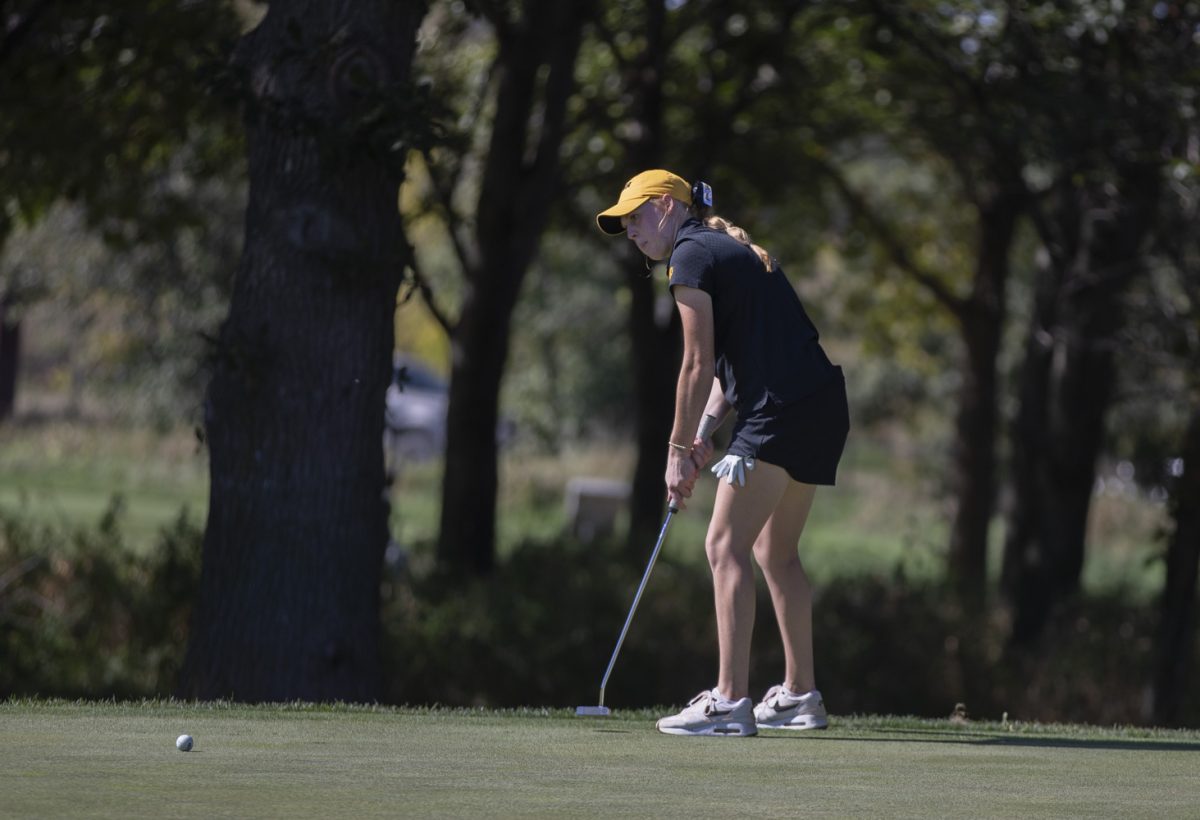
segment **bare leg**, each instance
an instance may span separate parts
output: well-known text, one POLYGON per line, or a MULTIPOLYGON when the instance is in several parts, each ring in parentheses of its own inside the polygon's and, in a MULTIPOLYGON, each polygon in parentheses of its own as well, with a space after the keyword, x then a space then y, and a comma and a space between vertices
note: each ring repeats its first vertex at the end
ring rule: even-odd
POLYGON ((798 543, 811 509, 817 487, 792 481, 784 493, 782 499, 759 534, 753 548, 755 559, 763 569, 779 626, 785 654, 786 669, 784 685, 794 693, 803 693, 816 689, 813 655, 812 622, 812 593, 810 584, 797 552, 798 543))
POLYGON ((713 576, 720 659, 718 689, 725 697, 736 700, 749 695, 749 659, 755 607, 754 576, 750 556, 760 532, 780 503, 789 485, 794 483, 782 468, 759 461, 755 469, 746 475, 746 487, 719 483, 706 543, 706 550, 713 576))

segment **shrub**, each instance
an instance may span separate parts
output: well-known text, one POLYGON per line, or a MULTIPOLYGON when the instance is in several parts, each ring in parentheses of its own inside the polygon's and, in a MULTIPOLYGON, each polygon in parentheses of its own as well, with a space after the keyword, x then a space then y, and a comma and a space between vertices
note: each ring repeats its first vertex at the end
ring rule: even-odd
POLYGON ((199 575, 202 534, 185 510, 161 533, 157 547, 144 555, 128 550, 120 530, 123 504, 117 495, 95 529, 78 529, 66 532, 10 515, 0 516, 0 696, 27 695, 78 697, 139 697, 170 694, 185 652, 187 623, 199 575))
MULTIPOLYGON (((943 584, 902 578, 858 577, 843 579, 817 590, 814 621, 817 681, 834 713, 891 713, 945 718, 962 702, 973 717, 1001 719, 1135 724, 1149 719, 1144 711, 1151 668, 1155 608, 1115 596, 1080 598, 1061 609, 1039 646, 1018 651, 1007 646, 1008 621, 1002 608, 977 617, 961 610, 943 584)), ((384 584, 384 624, 390 700, 400 703, 469 706, 569 706, 595 703, 598 687, 643 570, 612 558, 619 549, 563 543, 522 543, 489 579, 466 581, 419 572, 384 584)), ((678 703, 716 682, 717 662, 711 583, 705 568, 679 564, 663 556, 651 578, 609 684, 606 704, 628 708, 678 703)), ((785 665, 769 597, 760 579, 751 678, 753 696, 782 680, 785 665)), ((1200 723, 1200 697, 1192 695, 1183 723, 1200 723)))
MULTIPOLYGON (((432 573, 394 580, 385 585, 384 624, 391 699, 411 703, 502 706, 535 705, 567 706, 595 702, 600 682, 644 567, 629 567, 608 557, 616 550, 566 541, 561 544, 524 543, 518 546, 489 579, 465 581, 432 573)), ((608 686, 607 701, 614 704, 665 702, 677 697, 681 680, 702 687, 710 675, 706 656, 715 639, 711 619, 711 593, 705 576, 661 557, 608 686)))
MULTIPOLYGON (((1128 602, 1119 595, 1075 599, 1057 613, 1040 644, 1017 652, 1007 645, 1008 623, 1001 608, 978 616, 962 611, 942 584, 896 577, 849 577, 817 589, 814 621, 818 682, 833 714, 892 713, 944 718, 959 702, 980 718, 1134 724, 1144 721, 1157 616, 1153 605, 1128 602)), ((595 703, 600 682, 645 566, 620 558, 620 545, 550 540, 521 543, 487 579, 463 580, 420 568, 386 578, 381 592, 388 702, 464 706, 571 706, 595 703)), ((199 579, 202 533, 184 511, 161 534, 157 548, 143 555, 128 550, 121 535, 122 505, 117 497, 96 529, 63 532, 13 516, 0 516, 0 696, 139 697, 171 694, 184 656, 188 620, 199 579)), ((717 667, 711 583, 705 567, 660 557, 609 683, 606 704, 623 708, 678 704, 715 682, 717 667)), ((759 582, 751 684, 754 696, 783 679, 783 657, 765 584, 759 582)), ((1200 725, 1200 694, 1191 692, 1181 724, 1200 725)))

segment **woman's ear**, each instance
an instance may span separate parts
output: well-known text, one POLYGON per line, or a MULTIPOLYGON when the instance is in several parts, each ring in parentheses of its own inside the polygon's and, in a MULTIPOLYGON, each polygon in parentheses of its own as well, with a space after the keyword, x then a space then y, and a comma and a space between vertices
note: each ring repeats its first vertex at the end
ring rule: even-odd
POLYGON ((651 201, 654 203, 654 208, 658 215, 657 225, 659 230, 661 231, 672 213, 673 199, 669 194, 664 194, 651 201))

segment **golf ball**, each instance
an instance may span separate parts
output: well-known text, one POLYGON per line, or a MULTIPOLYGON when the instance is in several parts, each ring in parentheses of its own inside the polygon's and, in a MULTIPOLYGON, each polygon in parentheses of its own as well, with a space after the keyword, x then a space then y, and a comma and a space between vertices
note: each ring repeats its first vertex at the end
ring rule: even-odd
POLYGON ((187 734, 181 734, 176 741, 176 747, 181 751, 186 752, 192 750, 194 741, 192 737, 187 734))

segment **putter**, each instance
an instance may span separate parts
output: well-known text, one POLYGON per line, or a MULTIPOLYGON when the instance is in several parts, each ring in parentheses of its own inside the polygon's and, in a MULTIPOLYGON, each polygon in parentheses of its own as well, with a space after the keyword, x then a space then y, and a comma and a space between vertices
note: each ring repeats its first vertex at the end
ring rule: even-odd
POLYGON ((611 714, 610 709, 604 705, 604 697, 606 686, 635 612, 660 550, 672 516, 679 511, 673 502, 669 507, 656 543, 641 581, 600 685, 598 706, 578 706, 575 712, 576 716, 607 716, 611 714))

